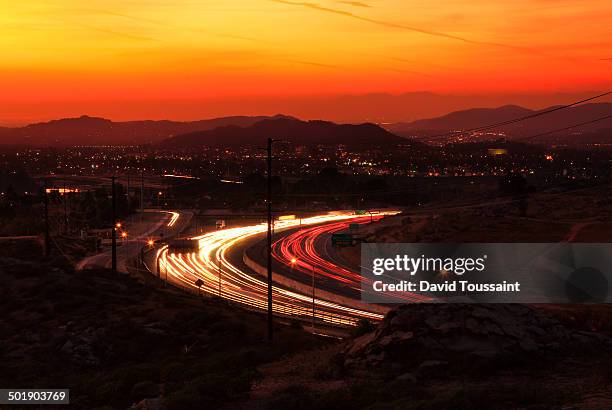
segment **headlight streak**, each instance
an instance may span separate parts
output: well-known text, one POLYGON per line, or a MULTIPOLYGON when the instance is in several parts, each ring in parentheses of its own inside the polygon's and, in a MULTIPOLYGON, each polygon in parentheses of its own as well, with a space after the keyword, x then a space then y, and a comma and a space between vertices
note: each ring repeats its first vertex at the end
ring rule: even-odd
MULTIPOLYGON (((212 232, 192 238, 199 241, 199 252, 180 254, 170 253, 166 244, 157 251, 161 278, 167 275, 168 281, 185 288, 196 290, 195 280, 200 279, 204 282, 201 288, 203 292, 213 295, 219 295, 219 270, 221 270, 221 297, 252 308, 265 310, 267 306, 267 282, 256 275, 245 272, 228 261, 226 254, 236 244, 255 235, 263 233, 267 230, 267 224, 262 224, 226 229, 212 232)), ((359 319, 381 320, 383 315, 376 313, 341 305, 328 300, 315 298, 315 317, 322 322, 344 325, 356 325, 359 319)), ((312 314, 312 295, 274 286, 273 291, 273 311, 279 315, 310 318, 312 314)), ((336 212, 334 213, 301 219, 302 226, 343 221, 370 221, 370 215, 357 216, 350 212, 336 212)), ((300 220, 282 220, 275 222, 275 229, 280 230, 300 226, 300 220)), ((397 214, 397 210, 388 212, 381 212, 380 216, 397 214)), ((346 273, 337 276, 340 281, 346 273)))
POLYGON ((170 220, 167 225, 169 227, 173 227, 176 223, 180 216, 180 214, 176 212, 170 211, 172 212, 166 212, 172 215, 170 220))

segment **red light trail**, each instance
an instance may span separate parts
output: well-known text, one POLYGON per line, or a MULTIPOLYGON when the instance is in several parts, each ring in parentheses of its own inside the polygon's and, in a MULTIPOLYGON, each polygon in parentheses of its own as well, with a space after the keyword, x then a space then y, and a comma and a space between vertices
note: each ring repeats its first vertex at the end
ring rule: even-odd
MULTIPOLYGON (((245 240, 266 231, 267 224, 252 225, 215 231, 193 238, 199 240, 199 251, 190 253, 171 253, 166 245, 157 251, 157 255, 161 277, 178 286, 193 290, 198 290, 227 299, 254 309, 267 309, 267 284, 262 276, 236 265, 228 260, 228 251, 239 245, 245 240)), ((354 287, 359 283, 359 274, 325 260, 315 252, 315 242, 320 235, 343 229, 350 223, 364 223, 370 221, 371 215, 356 216, 351 212, 338 212, 297 220, 276 220, 275 225, 276 232, 301 226, 309 227, 285 237, 290 238, 287 242, 282 239, 275 244, 275 249, 285 249, 285 255, 277 255, 277 259, 290 266, 290 258, 284 257, 291 255, 302 258, 304 265, 308 261, 316 262, 316 274, 325 276, 354 287)), ((345 298, 338 298, 341 302, 335 301, 333 297, 317 296, 315 300, 315 318, 322 323, 338 325, 356 325, 359 319, 381 320, 385 309, 374 305, 369 306, 356 300, 348 306, 345 298)), ((313 314, 311 294, 276 284, 273 288, 273 312, 278 315, 309 319, 313 314)), ((376 219, 397 213, 393 211, 376 214, 376 219)))
MULTIPOLYGON (((303 274, 305 283, 314 273, 317 278, 327 278, 345 285, 351 289, 361 293, 361 286, 362 278, 361 274, 324 258, 320 254, 321 250, 327 249, 331 234, 346 230, 350 224, 365 224, 370 221, 370 217, 359 217, 354 219, 301 229, 273 242, 273 257, 284 265, 291 265, 299 272, 303 274), (319 244, 319 251, 316 250, 319 244)), ((406 303, 425 302, 432 299, 420 295, 401 292, 395 292, 391 295, 402 300, 406 303)), ((384 216, 376 215, 371 218, 375 221, 381 220, 384 216)), ((371 285, 370 280, 367 285, 371 285)))

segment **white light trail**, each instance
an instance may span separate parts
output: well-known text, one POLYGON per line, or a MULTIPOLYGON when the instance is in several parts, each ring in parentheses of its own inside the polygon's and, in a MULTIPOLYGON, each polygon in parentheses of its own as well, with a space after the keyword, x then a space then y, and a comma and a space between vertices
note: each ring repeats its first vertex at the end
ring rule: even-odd
POLYGON ((176 212, 172 212, 166 212, 172 215, 170 220, 167 225, 169 227, 173 227, 176 223, 180 216, 180 214, 176 212))
MULTIPOLYGON (((244 271, 227 260, 227 252, 238 243, 255 235, 265 233, 267 229, 267 223, 226 229, 212 232, 192 238, 199 241, 199 251, 187 254, 170 253, 166 245, 156 252, 159 260, 161 276, 167 275, 168 281, 189 289, 197 289, 195 281, 200 278, 204 283, 201 288, 206 293, 219 295, 219 280, 221 280, 221 297, 258 309, 267 309, 267 282, 255 274, 244 271)), ((315 297, 315 317, 319 320, 330 323, 346 325, 355 325, 360 318, 379 320, 383 318, 381 314, 339 304, 335 302, 315 297)), ((312 295, 285 288, 273 286, 273 311, 277 314, 289 316, 301 316, 310 318, 312 314, 312 295)), ((371 215, 356 215, 351 212, 336 212, 297 220, 275 220, 275 230, 287 229, 301 225, 313 225, 344 220, 365 218, 369 219, 371 215)), ((395 215, 398 211, 384 211, 379 215, 395 215)))

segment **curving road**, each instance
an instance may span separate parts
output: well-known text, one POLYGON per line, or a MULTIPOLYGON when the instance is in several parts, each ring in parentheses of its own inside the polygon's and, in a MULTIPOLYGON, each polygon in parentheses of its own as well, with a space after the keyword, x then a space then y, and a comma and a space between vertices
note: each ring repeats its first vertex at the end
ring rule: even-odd
MULTIPOLYGON (((189 223, 192 213, 187 211, 176 212, 172 211, 144 211, 148 214, 154 215, 156 220, 152 225, 150 222, 142 223, 138 222, 139 216, 134 217, 130 220, 124 222, 125 227, 130 233, 128 237, 124 239, 118 233, 117 244, 117 269, 121 272, 127 272, 128 261, 138 257, 140 251, 149 239, 162 235, 166 237, 175 235, 189 223)), ((110 248, 102 252, 87 257, 79 261, 74 268, 77 270, 83 270, 97 268, 106 268, 110 269, 112 265, 112 254, 110 248)))
MULTIPOLYGON (((286 266, 292 265, 291 271, 286 273, 301 281, 306 282, 310 281, 313 275, 317 284, 323 285, 326 289, 351 298, 360 299, 362 290, 362 277, 360 273, 345 265, 332 250, 331 238, 332 234, 342 231, 346 231, 350 224, 366 224, 370 222, 370 217, 331 223, 319 226, 304 228, 284 236, 273 243, 273 257, 286 266)), ((413 293, 404 292, 388 293, 396 299, 398 303, 410 303, 431 301, 431 298, 413 293)), ((374 216, 373 221, 380 220, 383 216, 374 216)))
MULTIPOLYGON (((267 309, 267 283, 263 277, 232 261, 229 255, 230 251, 257 235, 265 233, 267 229, 266 223, 211 232, 194 238, 199 241, 199 251, 190 253, 171 253, 166 245, 158 249, 156 256, 161 278, 181 287, 197 292, 201 291, 219 296, 255 309, 267 309)), ((276 283, 273 289, 273 310, 276 314, 290 317, 307 318, 314 316, 317 321, 329 324, 355 325, 359 319, 381 320, 384 315, 365 309, 360 309, 335 301, 331 298, 315 296, 313 313, 313 298, 311 292, 302 292, 276 283)), ((327 224, 370 221, 370 216, 357 216, 350 212, 334 213, 296 220, 275 221, 275 228, 277 232, 299 227, 316 226, 327 224)), ((393 211, 380 213, 381 217, 398 213, 393 211)), ((349 274, 344 272, 336 277, 349 274)))

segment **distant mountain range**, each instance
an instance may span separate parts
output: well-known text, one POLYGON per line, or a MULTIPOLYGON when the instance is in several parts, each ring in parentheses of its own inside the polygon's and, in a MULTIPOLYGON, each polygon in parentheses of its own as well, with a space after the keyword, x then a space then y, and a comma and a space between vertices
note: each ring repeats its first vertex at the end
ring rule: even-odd
MULTIPOLYGON (((466 130, 536 114, 556 107, 552 107, 542 110, 532 110, 513 105, 507 105, 497 108, 479 108, 457 111, 435 118, 419 120, 407 123, 398 123, 385 125, 386 129, 398 135, 408 137, 434 135, 456 130, 466 130)), ((612 103, 594 103, 580 105, 564 109, 511 124, 492 128, 490 132, 505 132, 509 138, 529 136, 586 122, 608 115, 612 115, 612 103)), ((582 133, 589 133, 605 129, 612 129, 612 118, 578 127, 573 130, 582 133)))
MULTIPOLYGON (((137 145, 150 144, 170 148, 192 147, 206 145, 216 146, 227 145, 263 145, 267 137, 288 139, 297 144, 395 144, 407 141, 403 138, 425 137, 457 130, 465 130, 536 114, 545 110, 532 110, 514 105, 507 105, 496 108, 477 108, 453 112, 439 117, 408 122, 379 125, 370 123, 358 124, 338 124, 321 120, 305 121, 284 115, 268 116, 234 116, 187 122, 158 120, 116 122, 102 118, 85 116, 55 120, 16 128, 0 127, 0 144, 9 145, 51 146, 100 145, 137 145)), ((509 139, 530 136, 556 129, 560 129, 612 114, 612 102, 580 105, 511 124, 492 128, 490 132, 504 132, 509 139)), ((609 142, 612 138, 612 118, 578 127, 569 131, 552 135, 555 142, 565 139, 567 143, 598 142, 609 142)))
POLYGON ((232 125, 204 131, 199 131, 170 138, 162 142, 163 147, 176 148, 202 146, 218 146, 255 145, 264 146, 268 137, 288 140, 294 144, 345 144, 349 145, 368 144, 380 145, 406 143, 406 140, 385 130, 377 125, 368 123, 356 125, 350 124, 337 124, 325 121, 303 121, 291 118, 265 119, 247 127, 241 127, 232 125))
MULTIPOLYGON (((102 118, 123 118, 152 118, 156 119, 179 118, 215 118, 231 116, 237 113, 248 113, 266 116, 277 113, 283 113, 303 119, 357 124, 367 122, 383 124, 412 121, 440 116, 450 112, 476 107, 491 108, 509 104, 535 109, 582 100, 607 91, 594 89, 577 92, 534 92, 524 93, 516 92, 504 93, 448 94, 423 91, 414 91, 402 93, 370 93, 364 94, 284 96, 273 95, 265 96, 240 96, 219 98, 212 96, 189 101, 172 99, 135 101, 128 99, 120 101, 50 101, 45 104, 33 104, 26 102, 0 103, 0 126, 11 127, 39 121, 42 118, 49 119, 71 117, 84 112, 98 112, 102 118), (36 118, 28 122, 25 118, 36 118)), ((600 98, 596 102, 612 102, 612 94, 600 98)))
POLYGON ((83 116, 76 118, 68 118, 33 124, 17 128, 0 127, 0 144, 15 145, 50 146, 101 145, 130 145, 157 144, 163 140, 177 135, 199 131, 207 130, 230 125, 245 127, 266 119, 292 118, 280 115, 271 117, 265 116, 235 116, 186 122, 163 120, 154 121, 152 120, 117 122, 102 118, 83 116))

